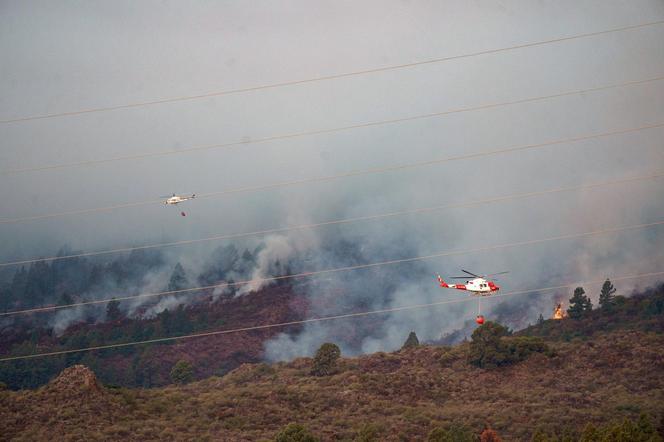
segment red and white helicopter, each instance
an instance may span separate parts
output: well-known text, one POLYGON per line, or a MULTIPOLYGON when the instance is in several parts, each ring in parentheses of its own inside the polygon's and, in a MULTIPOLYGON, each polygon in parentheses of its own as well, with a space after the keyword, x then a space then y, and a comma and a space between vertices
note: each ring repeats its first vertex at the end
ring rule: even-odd
POLYGON ((462 269, 463 272, 468 274, 469 276, 456 276, 450 279, 466 279, 466 284, 449 284, 444 281, 440 275, 436 275, 441 288, 446 288, 467 291, 473 295, 478 297, 478 313, 476 321, 480 325, 484 323, 484 318, 481 314, 481 297, 489 296, 500 290, 500 287, 490 280, 485 279, 489 277, 508 273, 508 271, 484 275, 478 275, 462 269), (473 277, 472 280, 469 275, 473 277))
MULTIPOLYGON (((167 198, 164 202, 165 205, 176 205, 183 202, 188 200, 195 199, 196 195, 194 193, 190 196, 184 196, 173 194, 171 195, 173 196, 162 196, 162 198, 167 198)), ((186 212, 182 211, 180 216, 186 216, 186 212)))

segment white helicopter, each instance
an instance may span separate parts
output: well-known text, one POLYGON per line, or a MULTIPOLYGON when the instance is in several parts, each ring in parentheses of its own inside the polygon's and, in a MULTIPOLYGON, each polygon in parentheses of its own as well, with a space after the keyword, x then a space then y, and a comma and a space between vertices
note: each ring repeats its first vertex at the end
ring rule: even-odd
MULTIPOLYGON (((196 195, 194 193, 190 196, 184 196, 173 194, 171 195, 173 196, 162 196, 162 198, 168 198, 164 201, 164 205, 172 205, 174 206, 178 204, 188 200, 195 199, 196 195)), ((186 217, 186 213, 182 210, 180 213, 182 217, 186 217)))
POLYGON ((173 194, 171 195, 173 196, 162 196, 162 198, 167 198, 164 202, 165 205, 176 205, 180 203, 188 200, 195 199, 196 195, 194 193, 190 196, 184 196, 173 194))
POLYGON ((463 272, 468 274, 470 276, 462 276, 450 277, 453 279, 466 279, 466 284, 447 284, 439 274, 437 277, 440 287, 466 291, 470 291, 472 295, 478 296, 478 314, 476 320, 476 322, 480 325, 484 323, 484 316, 481 315, 481 297, 485 296, 489 296, 500 290, 500 287, 498 286, 492 281, 485 279, 488 277, 509 273, 508 271, 484 275, 477 275, 471 272, 462 269, 463 272))

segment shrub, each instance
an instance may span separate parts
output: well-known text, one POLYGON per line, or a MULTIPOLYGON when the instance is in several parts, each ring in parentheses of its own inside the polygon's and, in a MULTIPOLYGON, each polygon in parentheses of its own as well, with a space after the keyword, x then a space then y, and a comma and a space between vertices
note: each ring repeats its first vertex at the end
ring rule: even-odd
POLYGON ((600 439, 600 434, 597 428, 590 422, 583 430, 579 439, 579 442, 594 442, 600 439))
POLYGON ((434 428, 429 434, 427 440, 429 442, 452 442, 451 436, 448 431, 442 428, 434 428))
POLYGON ((430 442, 475 442, 476 438, 469 429, 462 425, 453 424, 450 428, 446 429, 442 428, 436 428, 429 433, 427 441, 430 442))
POLYGON ((552 351, 546 343, 541 338, 533 337, 518 337, 509 339, 508 347, 510 355, 510 362, 512 363, 524 360, 533 353, 544 353, 548 355, 552 355, 552 351))
POLYGON ((184 360, 179 360, 173 367, 170 373, 170 377, 174 383, 183 384, 187 383, 191 381, 193 377, 193 369, 192 365, 188 362, 184 360))
POLYGON ((354 442, 371 442, 380 440, 379 435, 381 433, 380 429, 377 425, 373 424, 365 424, 360 430, 357 435, 354 439, 354 442))
POLYGON ((540 428, 536 430, 531 439, 531 442, 553 442, 552 437, 551 439, 543 429, 540 428))
POLYGON ((490 428, 485 428, 483 432, 480 435, 480 442, 502 442, 502 440, 497 433, 497 432, 490 428))
POLYGON ((313 364, 311 374, 318 376, 326 376, 332 374, 335 370, 337 361, 341 354, 338 345, 331 343, 324 343, 318 350, 313 360, 313 364))
POLYGON ((275 442, 317 442, 320 440, 314 436, 307 428, 301 425, 294 423, 290 423, 285 427, 277 434, 275 438, 275 442))
POLYGON ((493 368, 519 362, 524 360, 533 353, 538 353, 553 354, 548 346, 541 338, 533 337, 527 337, 505 338, 508 333, 506 328, 496 323, 488 322, 479 327, 473 332, 469 352, 468 359, 470 363, 481 368, 493 368))
POLYGON ((661 442, 662 438, 657 433, 648 416, 644 414, 641 414, 636 424, 626 418, 622 423, 618 423, 604 427, 599 430, 600 440, 623 441, 661 442))

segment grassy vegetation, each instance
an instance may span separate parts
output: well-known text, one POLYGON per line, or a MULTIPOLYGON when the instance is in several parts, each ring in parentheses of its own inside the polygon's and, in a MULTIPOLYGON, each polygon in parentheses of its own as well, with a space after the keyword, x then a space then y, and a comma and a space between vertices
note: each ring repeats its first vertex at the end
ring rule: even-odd
POLYGON ((106 388, 96 393, 82 393, 76 388, 62 388, 63 382, 33 391, 0 391, 0 419, 3 423, 3 438, 21 440, 49 439, 55 429, 68 440, 117 440, 272 440, 288 423, 297 422, 321 440, 423 440, 435 429, 462 425, 478 436, 486 426, 492 428, 505 440, 530 440, 536 430, 549 436, 573 432, 578 435, 590 422, 597 427, 628 418, 636 421, 643 412, 659 420, 664 410, 664 335, 639 331, 619 331, 596 336, 589 341, 550 342, 556 355, 534 354, 521 362, 487 371, 468 364, 469 343, 453 347, 422 346, 393 353, 378 353, 357 358, 339 358, 334 374, 324 377, 311 375, 312 360, 308 358, 273 365, 246 364, 223 377, 214 377, 190 384, 151 389, 106 388))
POLYGON ((314 360, 308 357, 280 364, 244 364, 222 377, 213 376, 197 382, 150 389, 102 388, 80 366, 67 371, 46 386, 34 391, 0 390, 0 440, 44 440, 56 437, 63 440, 203 440, 248 441, 273 440, 280 434, 286 440, 323 440, 396 441, 427 440, 430 436, 445 440, 494 440, 496 435, 506 441, 602 441, 661 440, 655 431, 664 432, 664 290, 660 289, 631 299, 617 298, 610 308, 586 312, 577 319, 549 320, 514 334, 491 324, 495 333, 476 335, 484 338, 485 348, 472 341, 452 347, 418 345, 392 353, 381 352, 356 358, 336 358, 336 350, 329 353, 335 363, 322 375, 316 372, 314 360), (478 354, 488 363, 478 364, 478 354))

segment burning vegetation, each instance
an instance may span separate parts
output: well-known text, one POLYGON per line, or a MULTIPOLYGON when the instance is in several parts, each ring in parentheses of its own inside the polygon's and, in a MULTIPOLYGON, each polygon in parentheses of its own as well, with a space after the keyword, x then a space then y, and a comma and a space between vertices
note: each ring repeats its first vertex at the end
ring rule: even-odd
POLYGON ((562 303, 558 303, 554 309, 552 319, 556 320, 560 320, 564 319, 566 315, 564 309, 563 311, 562 303))

